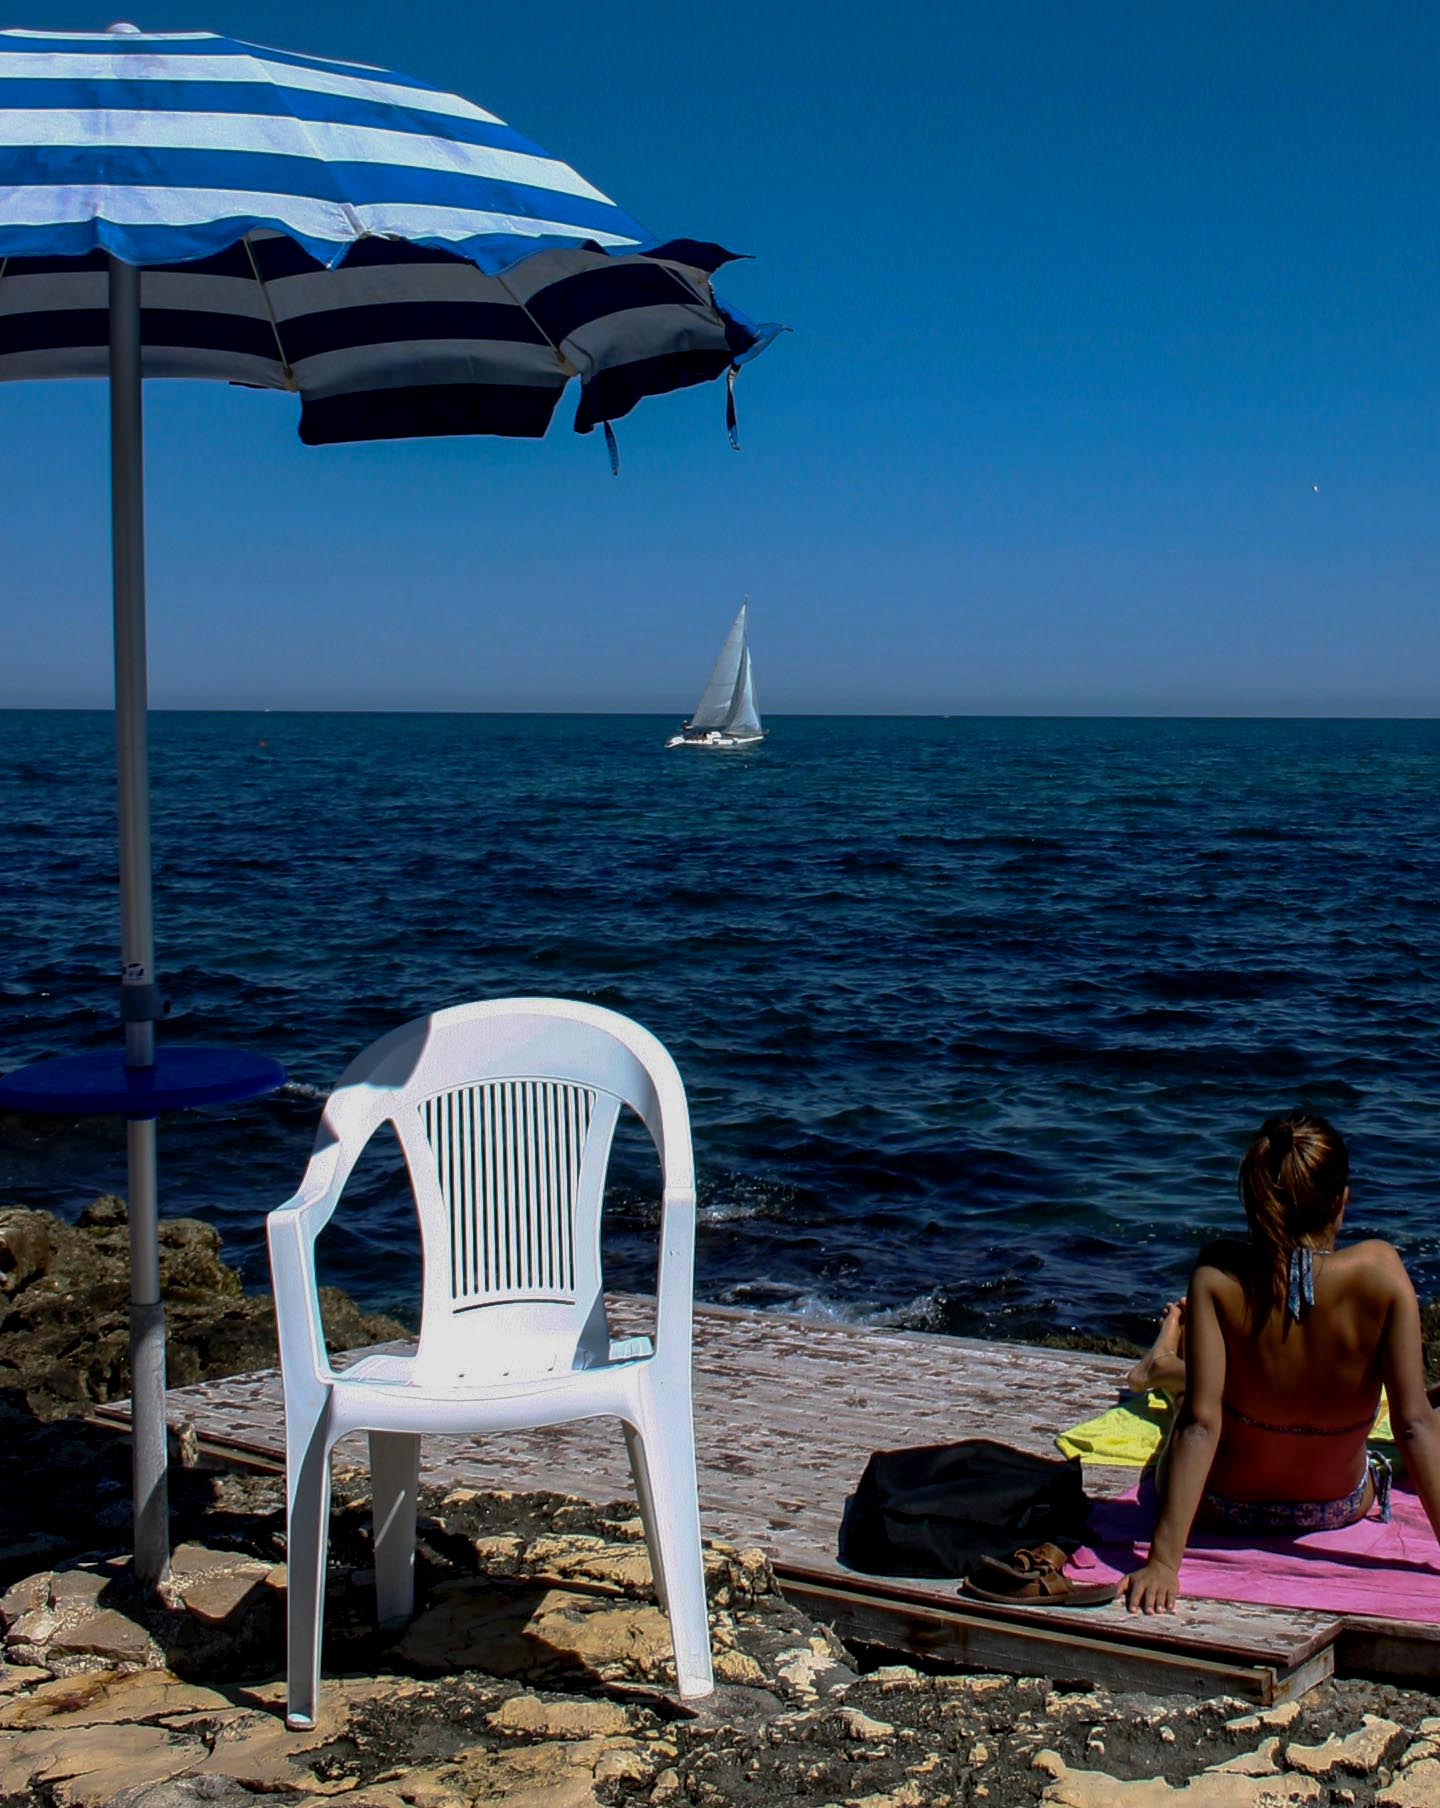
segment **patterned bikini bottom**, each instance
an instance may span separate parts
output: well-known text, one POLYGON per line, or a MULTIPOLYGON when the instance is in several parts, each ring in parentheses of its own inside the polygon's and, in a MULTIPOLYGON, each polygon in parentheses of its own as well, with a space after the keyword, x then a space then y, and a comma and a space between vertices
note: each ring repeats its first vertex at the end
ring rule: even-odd
POLYGON ((1238 1530, 1290 1533, 1336 1530, 1359 1520, 1367 1486, 1374 1485, 1374 1505, 1378 1505, 1382 1522, 1390 1520, 1391 1464, 1383 1452, 1368 1451, 1366 1469, 1355 1489, 1339 1499, 1319 1502, 1290 1501, 1236 1501, 1207 1490, 1201 1500, 1211 1523, 1238 1530))

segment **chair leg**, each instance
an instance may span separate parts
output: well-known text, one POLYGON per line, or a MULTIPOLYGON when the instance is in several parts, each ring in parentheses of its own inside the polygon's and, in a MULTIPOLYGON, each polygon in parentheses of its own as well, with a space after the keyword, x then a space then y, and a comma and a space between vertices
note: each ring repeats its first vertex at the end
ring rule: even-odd
POLYGON ((623 1422, 625 1440, 656 1591, 661 1607, 668 1612, 669 1598, 663 1567, 663 1552, 657 1531, 653 1499, 644 1443, 638 1431, 628 1422, 623 1422))
POLYGON ((287 1726, 297 1730, 314 1726, 319 1691, 330 1505, 330 1452, 323 1425, 317 1425, 311 1443, 289 1480, 287 1516, 287 1726))
POLYGON ((415 1534, 421 1437, 407 1433, 371 1432, 368 1437, 371 1475, 377 1618, 382 1629, 403 1626, 412 1615, 414 1598, 415 1534))
POLYGON ((652 1395, 642 1411, 632 1447, 632 1464, 637 1445, 640 1462, 635 1465, 637 1492, 641 1491, 640 1471, 643 1466, 651 1505, 646 1530, 654 1573, 665 1578, 665 1603, 670 1621, 679 1696, 693 1698, 709 1694, 714 1686, 699 1523, 693 1433, 688 1395, 681 1406, 673 1397, 660 1407, 652 1395))

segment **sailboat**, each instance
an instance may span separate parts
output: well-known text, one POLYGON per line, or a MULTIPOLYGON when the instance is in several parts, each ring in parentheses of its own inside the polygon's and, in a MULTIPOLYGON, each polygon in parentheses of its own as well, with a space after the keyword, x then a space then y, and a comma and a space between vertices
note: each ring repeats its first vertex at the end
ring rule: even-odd
POLYGON ((753 748, 765 738, 756 703, 752 667, 747 637, 748 596, 745 600, 726 638, 717 661, 690 721, 666 743, 667 747, 690 746, 722 750, 753 748))

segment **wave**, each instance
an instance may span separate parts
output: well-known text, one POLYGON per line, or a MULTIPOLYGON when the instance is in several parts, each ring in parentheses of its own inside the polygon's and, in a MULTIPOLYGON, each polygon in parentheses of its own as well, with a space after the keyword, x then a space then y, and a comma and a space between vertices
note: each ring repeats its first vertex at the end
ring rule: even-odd
POLYGON ((332 1089, 315 1085, 307 1082, 290 1079, 275 1093, 277 1097, 307 1102, 322 1101, 328 1098, 332 1089))

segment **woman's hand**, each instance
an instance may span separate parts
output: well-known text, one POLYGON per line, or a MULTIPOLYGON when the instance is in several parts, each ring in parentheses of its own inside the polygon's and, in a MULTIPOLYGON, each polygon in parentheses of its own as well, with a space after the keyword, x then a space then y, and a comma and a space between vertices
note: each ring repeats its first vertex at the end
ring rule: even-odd
POLYGON ((1123 1578, 1120 1584, 1120 1595, 1132 1612, 1154 1613, 1158 1612, 1173 1613, 1178 1595, 1178 1568, 1152 1557, 1140 1569, 1123 1578))

